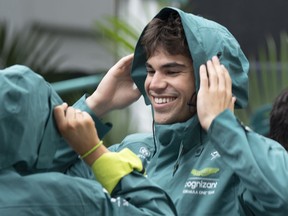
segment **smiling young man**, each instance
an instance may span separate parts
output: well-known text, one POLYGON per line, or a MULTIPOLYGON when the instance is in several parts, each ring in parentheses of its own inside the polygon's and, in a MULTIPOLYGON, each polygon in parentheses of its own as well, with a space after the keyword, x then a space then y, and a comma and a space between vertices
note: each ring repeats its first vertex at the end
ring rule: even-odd
MULTIPOLYGON (((246 106, 248 98, 248 76, 249 64, 238 43, 226 28, 216 23, 174 8, 163 8, 145 28, 141 35, 136 47, 131 71, 132 81, 127 71, 109 71, 93 94, 85 100, 87 104, 96 116, 100 117, 114 108, 121 108, 138 99, 139 93, 133 86, 133 80, 147 103, 151 105, 154 121, 152 134, 136 134, 128 136, 120 144, 111 146, 108 151, 103 145, 91 149, 99 142, 99 138, 92 142, 83 140, 85 136, 78 133, 75 127, 84 127, 92 135, 95 126, 86 124, 86 113, 75 114, 75 110, 64 105, 57 107, 55 113, 59 128, 66 139, 73 137, 68 143, 80 154, 87 152, 86 162, 91 165, 97 179, 110 193, 113 198, 125 193, 125 197, 131 201, 145 195, 137 192, 137 181, 129 181, 131 174, 141 170, 134 156, 140 158, 148 180, 158 185, 171 197, 178 215, 285 215, 288 207, 287 176, 287 154, 280 145, 247 129, 233 114, 234 107, 241 108, 246 106), (136 192, 132 195, 126 190, 129 185, 134 186, 136 192), (70 114, 65 115, 65 108, 70 114), (79 116, 75 122, 74 115, 79 116), (124 158, 132 158, 125 162, 124 158)), ((133 56, 129 56, 122 59, 122 64, 128 67, 133 56)), ((102 127, 99 123, 96 125, 98 132, 102 127)))
POLYGON ((168 124, 178 122, 183 122, 190 118, 195 114, 195 109, 193 113, 187 103, 195 91, 194 82, 193 67, 191 58, 181 55, 172 55, 164 52, 166 51, 160 48, 149 58, 146 64, 147 76, 145 82, 145 89, 153 108, 154 114, 154 121, 161 124, 168 124))

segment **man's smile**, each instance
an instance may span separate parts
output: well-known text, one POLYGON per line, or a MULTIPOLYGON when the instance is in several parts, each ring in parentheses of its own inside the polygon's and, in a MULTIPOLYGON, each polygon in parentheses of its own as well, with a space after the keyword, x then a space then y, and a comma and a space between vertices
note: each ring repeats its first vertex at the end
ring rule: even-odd
POLYGON ((154 102, 157 104, 165 104, 173 101, 176 100, 176 97, 153 97, 154 102))

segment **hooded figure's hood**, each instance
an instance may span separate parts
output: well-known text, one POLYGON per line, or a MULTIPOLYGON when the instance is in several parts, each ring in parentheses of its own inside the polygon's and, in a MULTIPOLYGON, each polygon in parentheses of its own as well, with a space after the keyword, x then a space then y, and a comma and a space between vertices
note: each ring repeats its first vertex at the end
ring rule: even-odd
MULTIPOLYGON (((189 47, 190 52, 193 60, 195 83, 196 91, 198 91, 200 86, 200 80, 199 71, 200 65, 204 64, 214 56, 220 53, 220 62, 227 68, 232 79, 232 89, 233 95, 237 97, 235 108, 241 108, 246 107, 248 100, 248 76, 249 64, 238 43, 231 33, 224 27, 217 23, 195 15, 187 13, 175 8, 167 7, 169 8, 163 8, 154 18, 166 19, 170 13, 176 11, 180 15, 189 47)), ((144 87, 145 78, 147 74, 145 64, 147 60, 144 49, 140 41, 144 32, 145 32, 146 27, 145 27, 140 37, 135 49, 133 65, 132 66, 132 77, 138 88, 141 92, 145 99, 146 104, 150 104, 149 98, 147 96, 144 87)))
POLYGON ((56 151, 57 145, 63 141, 56 128, 53 116, 53 107, 62 103, 61 99, 48 83, 39 75, 35 73, 25 66, 16 65, 0 71, 0 85, 1 89, 0 94, 0 164, 0 170, 9 167, 17 165, 22 167, 22 169, 44 169, 50 166, 56 151))

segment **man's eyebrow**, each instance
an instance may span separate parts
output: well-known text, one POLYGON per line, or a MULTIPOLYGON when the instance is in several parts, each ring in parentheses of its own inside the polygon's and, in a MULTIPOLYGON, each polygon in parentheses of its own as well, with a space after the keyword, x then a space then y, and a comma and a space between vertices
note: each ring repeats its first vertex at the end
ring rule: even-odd
POLYGON ((145 64, 146 68, 152 68, 152 67, 147 61, 145 64))
MULTIPOLYGON (((160 68, 162 69, 169 68, 173 68, 177 67, 184 68, 186 67, 186 65, 175 62, 172 62, 168 63, 163 65, 162 64, 160 68)), ((146 61, 145 66, 148 68, 153 68, 152 65, 151 65, 147 62, 146 61)))

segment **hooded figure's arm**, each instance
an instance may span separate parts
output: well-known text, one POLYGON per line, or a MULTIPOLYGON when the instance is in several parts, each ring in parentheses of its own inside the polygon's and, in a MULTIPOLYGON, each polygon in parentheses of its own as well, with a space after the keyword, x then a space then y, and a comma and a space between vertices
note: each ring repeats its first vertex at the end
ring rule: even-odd
POLYGON ((123 192, 111 197, 108 192, 95 180, 89 180, 77 177, 72 177, 61 173, 55 172, 44 173, 28 175, 24 176, 19 174, 12 169, 1 170, 0 181, 0 192, 0 215, 43 215, 41 216, 62 215, 76 216, 83 215, 119 216, 128 215, 146 216, 155 215, 176 215, 173 204, 164 192, 141 176, 135 173, 123 179, 121 183, 117 186, 117 190, 123 192))
POLYGON ((112 199, 107 201, 108 203, 112 202, 114 208, 116 208, 117 215, 177 215, 174 204, 168 195, 161 188, 144 176, 142 163, 138 157, 127 148, 119 152, 111 152, 104 154, 97 160, 93 163, 92 168, 96 178, 107 191, 111 195, 112 199), (118 205, 113 203, 118 201, 118 205))
MULTIPOLYGON (((122 212, 131 215, 176 215, 176 211, 173 203, 165 192, 159 187, 148 180, 143 174, 145 170, 144 169, 141 160, 130 150, 126 148, 119 152, 111 152, 103 145, 98 136, 93 120, 89 114, 74 108, 66 106, 68 104, 63 104, 54 108, 54 115, 59 130, 62 135, 69 144, 92 169, 97 181, 101 183, 101 184, 112 197, 121 200, 120 197, 126 200, 127 204, 131 208, 126 207, 122 212), (158 206, 163 206, 160 211, 158 206)), ((112 200, 107 200, 107 206, 112 200)), ((118 215, 121 209, 119 209, 115 215, 118 215)))

